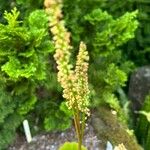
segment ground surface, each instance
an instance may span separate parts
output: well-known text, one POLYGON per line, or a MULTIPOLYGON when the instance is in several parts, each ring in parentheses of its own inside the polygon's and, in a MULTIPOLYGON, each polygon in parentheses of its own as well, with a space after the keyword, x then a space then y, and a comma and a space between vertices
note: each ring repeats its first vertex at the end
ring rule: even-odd
MULTIPOLYGON (((73 127, 64 132, 56 132, 43 134, 35 136, 30 144, 27 143, 24 137, 20 137, 16 138, 16 140, 14 144, 7 149, 10 150, 58 150, 58 149, 64 142, 69 141, 76 141, 75 136, 74 129, 73 127)), ((87 150, 102 150, 101 146, 101 142, 97 137, 94 131, 93 127, 90 122, 89 122, 85 130, 85 134, 83 142, 83 145, 87 145, 85 146, 89 149, 87 150)))

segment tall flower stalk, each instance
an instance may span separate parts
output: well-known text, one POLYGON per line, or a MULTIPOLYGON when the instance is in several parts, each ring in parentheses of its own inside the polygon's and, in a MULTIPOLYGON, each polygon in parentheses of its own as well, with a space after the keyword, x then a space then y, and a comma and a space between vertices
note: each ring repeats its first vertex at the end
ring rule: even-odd
POLYGON ((79 48, 79 52, 77 58, 75 69, 73 69, 73 65, 70 63, 70 59, 72 47, 70 44, 70 34, 65 27, 65 23, 62 19, 63 15, 62 14, 62 0, 45 0, 44 4, 46 8, 46 13, 48 14, 49 20, 49 24, 50 30, 53 35, 53 40, 55 47, 56 51, 54 57, 57 64, 58 74, 58 81, 61 85, 63 89, 63 96, 66 100, 67 107, 73 111, 75 127, 78 140, 78 150, 81 150, 81 148, 83 136, 85 124, 86 116, 89 116, 89 111, 88 107, 89 103, 89 97, 88 78, 87 72, 88 70, 88 64, 89 58, 88 53, 86 49, 86 44, 85 46, 84 42, 80 42, 79 48))

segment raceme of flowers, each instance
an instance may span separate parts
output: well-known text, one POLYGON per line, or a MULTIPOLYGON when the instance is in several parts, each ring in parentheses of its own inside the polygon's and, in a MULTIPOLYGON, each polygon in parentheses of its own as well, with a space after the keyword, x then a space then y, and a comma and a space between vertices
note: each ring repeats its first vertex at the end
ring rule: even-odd
POLYGON ((66 103, 69 109, 71 109, 75 111, 77 110, 88 115, 89 115, 89 111, 88 107, 89 103, 89 97, 88 78, 87 72, 88 70, 88 64, 89 58, 88 53, 86 49, 86 44, 85 46, 84 42, 80 42, 79 51, 77 58, 75 69, 73 71, 73 66, 74 65, 70 64, 70 59, 72 47, 70 44, 70 34, 65 27, 65 23, 62 19, 61 21, 62 16, 63 16, 61 11, 62 7, 62 1, 60 0, 45 0, 45 4, 47 15, 48 13, 50 30, 53 35, 53 40, 55 47, 56 51, 54 57, 56 61, 57 65, 58 73, 58 80, 63 88, 63 97, 67 100, 66 103))

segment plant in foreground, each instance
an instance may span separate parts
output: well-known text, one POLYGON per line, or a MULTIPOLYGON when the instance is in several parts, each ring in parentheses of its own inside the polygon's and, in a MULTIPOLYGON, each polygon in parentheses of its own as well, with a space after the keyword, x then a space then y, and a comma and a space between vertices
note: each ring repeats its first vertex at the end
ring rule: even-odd
MULTIPOLYGON (((63 20, 61 20, 62 16, 61 7, 62 9, 62 1, 60 0, 45 0, 44 6, 45 4, 46 10, 46 11, 49 17, 49 22, 50 30, 53 35, 53 41, 55 46, 56 52, 54 56, 55 59, 57 64, 58 74, 58 80, 60 83, 63 89, 63 96, 66 100, 66 104, 69 109, 72 110, 74 116, 74 120, 76 132, 78 140, 78 150, 84 149, 82 147, 82 142, 85 124, 86 116, 89 116, 89 111, 88 107, 89 103, 89 97, 88 78, 87 72, 88 68, 88 62, 89 58, 88 53, 86 50, 86 46, 82 41, 80 44, 79 48, 79 52, 77 58, 75 69, 73 69, 73 65, 71 64, 70 63, 70 58, 72 46, 70 44, 70 34, 65 27, 65 24, 63 20)), ((72 143, 71 145, 75 145, 73 149, 77 149, 76 144, 72 143)))

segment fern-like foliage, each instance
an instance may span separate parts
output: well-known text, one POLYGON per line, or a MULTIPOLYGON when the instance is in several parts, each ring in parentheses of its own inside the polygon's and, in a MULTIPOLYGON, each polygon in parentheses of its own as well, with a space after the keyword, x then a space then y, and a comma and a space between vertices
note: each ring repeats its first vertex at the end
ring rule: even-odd
POLYGON ((120 106, 121 103, 119 102, 117 97, 115 96, 114 92, 117 92, 120 88, 124 87, 127 80, 127 76, 130 70, 129 68, 132 68, 133 64, 133 63, 124 59, 122 55, 121 46, 129 40, 133 38, 134 36, 134 32, 137 28, 138 24, 137 20, 135 19, 137 15, 137 11, 131 13, 127 13, 122 16, 119 18, 115 19, 109 14, 105 11, 103 11, 100 9, 95 9, 84 17, 86 22, 91 29, 91 34, 86 31, 89 37, 90 41, 88 40, 89 47, 92 49, 91 54, 92 60, 90 69, 91 77, 91 82, 94 86, 95 88, 94 89, 96 93, 95 97, 96 101, 95 101, 97 106, 97 103, 109 104, 111 108, 115 109, 118 113, 119 116, 122 121, 126 119, 125 118, 120 106))
MULTIPOLYGON (((83 16, 92 11, 95 9, 101 9, 104 11, 106 11, 115 18, 117 18, 121 16, 127 12, 131 12, 137 10, 139 11, 137 18, 140 23, 140 27, 136 30, 134 39, 130 39, 125 45, 122 49, 123 53, 124 56, 133 61, 139 66, 149 64, 150 54, 150 27, 149 29, 150 19, 149 9, 150 1, 148 0, 133 0, 135 1, 129 0, 125 0, 127 1, 121 0, 80 0, 72 2, 68 0, 64 0, 65 4, 64 10, 66 14, 66 18, 68 25, 70 29, 74 35, 74 41, 78 41, 81 37, 80 36, 84 31, 83 25, 85 25, 84 21, 83 16), (78 22, 78 24, 75 23, 78 22)), ((91 31, 91 28, 87 26, 88 30, 91 31)))
POLYGON ((44 124, 45 126, 45 128, 47 131, 56 130, 54 131, 59 130, 64 130, 70 127, 71 125, 71 121, 70 119, 72 118, 73 114, 67 107, 65 103, 66 102, 62 102, 59 107, 56 104, 55 106, 52 104, 49 105, 54 108, 52 109, 54 110, 47 112, 49 113, 45 114, 44 124))
POLYGON ((85 18, 91 25, 95 25, 93 26, 94 31, 95 35, 94 33, 93 41, 95 49, 101 53, 101 51, 107 54, 107 52, 115 50, 118 47, 122 45, 128 41, 128 40, 133 38, 134 36, 134 32, 137 27, 138 24, 135 18, 137 14, 137 11, 131 13, 127 13, 119 18, 118 18, 114 20, 111 15, 108 14, 99 9, 95 9, 90 15, 86 15, 85 18), (95 16, 94 18, 92 17, 95 16), (101 26, 102 23, 102 28, 101 26), (96 25, 96 28, 94 28, 95 27, 96 25))
POLYGON ((9 142, 13 139, 16 129, 20 124, 23 119, 26 115, 29 112, 33 109, 38 98, 36 92, 37 87, 47 78, 48 63, 48 59, 49 55, 53 50, 53 46, 49 39, 49 36, 47 30, 47 24, 48 22, 46 14, 41 10, 37 10, 30 14, 23 22, 18 20, 19 15, 19 11, 15 8, 10 12, 5 11, 4 16, 8 24, 0 24, 0 82, 2 83, 0 89, 0 111, 1 109, 0 118, 0 128, 1 132, 0 137, 0 149, 5 148, 9 142))

